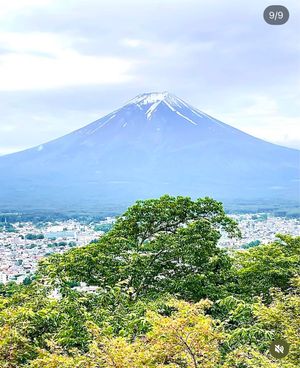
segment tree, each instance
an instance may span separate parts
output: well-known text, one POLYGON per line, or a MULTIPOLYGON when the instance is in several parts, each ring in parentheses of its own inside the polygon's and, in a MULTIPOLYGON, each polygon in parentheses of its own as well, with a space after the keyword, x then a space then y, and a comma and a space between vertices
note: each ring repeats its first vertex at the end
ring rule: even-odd
POLYGON ((265 355, 261 353, 257 350, 248 346, 249 345, 245 345, 229 353, 225 361, 222 365, 223 368, 279 368, 287 367, 285 368, 298 368, 295 366, 282 364, 275 362, 272 358, 265 355))
POLYGON ((272 332, 273 338, 284 338, 290 345, 290 352, 284 360, 285 364, 284 367, 289 365, 297 367, 300 361, 300 347, 299 343, 300 337, 300 332, 299 328, 300 324, 300 275, 290 280, 291 289, 286 293, 285 293, 278 289, 271 289, 270 293, 272 298, 270 305, 265 305, 261 299, 256 305, 254 305, 257 323, 261 324, 264 329, 272 332))
POLYGON ((196 368, 201 367, 212 368, 217 366, 220 358, 220 354, 218 349, 223 337, 221 330, 209 316, 205 315, 205 309, 210 306, 210 302, 206 301, 193 304, 181 301, 170 300, 167 305, 173 309, 171 314, 167 315, 163 315, 156 311, 149 311, 146 318, 151 326, 151 330, 143 337, 140 337, 131 342, 121 337, 115 337, 103 336, 100 329, 93 325, 89 325, 95 337, 90 350, 89 356, 91 356, 94 363, 98 363, 100 367, 140 368, 149 367, 187 367, 196 368))
POLYGON ((17 368, 24 363, 29 359, 35 357, 35 348, 30 343, 29 339, 22 335, 21 331, 14 327, 6 324, 0 326, 0 366, 3 368, 17 368))
POLYGON ((250 303, 232 296, 226 298, 219 302, 221 313, 219 313, 219 317, 222 321, 227 336, 222 347, 222 354, 224 358, 224 367, 250 367, 267 367, 297 368, 300 360, 300 349, 299 344, 300 334, 299 330, 300 318, 300 278, 299 276, 290 280, 290 287, 286 293, 276 288, 270 289, 270 303, 266 304, 263 298, 257 297, 250 303), (269 354, 269 348, 272 341, 278 338, 284 338, 290 345, 290 350, 288 355, 279 363, 269 354))
POLYGON ((237 293, 241 293, 247 295, 251 299, 253 296, 262 294, 268 297, 270 288, 275 287, 285 290, 290 287, 290 279, 300 273, 300 237, 293 237, 286 235, 278 235, 278 239, 274 242, 270 244, 262 245, 257 246, 246 251, 237 252, 235 256, 235 263, 237 275, 237 293))
POLYGON ((56 281, 84 281, 92 285, 98 285, 102 287, 119 285, 131 292, 133 300, 150 293, 174 293, 190 299, 198 300, 202 297, 209 296, 213 298, 222 291, 227 271, 231 266, 229 257, 217 247, 221 229, 231 236, 239 236, 240 233, 236 223, 226 215, 221 203, 209 198, 200 199, 193 201, 188 197, 173 197, 165 195, 159 199, 138 201, 119 218, 113 228, 97 242, 82 248, 72 250, 63 255, 56 255, 48 258, 40 264, 40 276, 46 275, 56 281))
POLYGON ((61 348, 51 341, 48 344, 48 350, 44 349, 40 349, 38 357, 30 362, 27 367, 30 368, 96 368, 97 366, 93 364, 93 363, 88 357, 81 355, 78 351, 74 349, 70 354, 66 354, 61 348))

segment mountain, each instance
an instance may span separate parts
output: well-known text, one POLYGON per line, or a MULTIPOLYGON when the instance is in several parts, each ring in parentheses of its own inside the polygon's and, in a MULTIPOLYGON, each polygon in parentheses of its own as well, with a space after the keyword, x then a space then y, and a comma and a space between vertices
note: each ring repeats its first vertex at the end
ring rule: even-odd
POLYGON ((188 195, 195 197, 209 195, 221 200, 233 200, 237 199, 254 200, 270 199, 277 200, 299 200, 299 173, 300 151, 265 142, 219 121, 193 107, 175 96, 165 92, 163 93, 146 93, 138 96, 119 109, 100 119, 82 128, 60 138, 24 151, 0 157, 0 209, 26 210, 33 209, 53 210, 57 211, 111 209, 126 206, 137 199, 156 197, 165 193, 188 195))

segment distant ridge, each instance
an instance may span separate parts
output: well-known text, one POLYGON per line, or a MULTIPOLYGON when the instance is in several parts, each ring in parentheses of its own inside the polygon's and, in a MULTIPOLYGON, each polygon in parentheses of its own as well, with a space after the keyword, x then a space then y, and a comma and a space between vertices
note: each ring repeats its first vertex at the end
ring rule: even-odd
POLYGON ((221 122, 193 107, 179 98, 167 92, 154 92, 139 95, 117 110, 90 124, 63 137, 24 151, 0 157, 0 209, 26 210, 31 209, 66 211, 73 210, 91 210, 127 206, 137 199, 155 197, 166 193, 196 197, 208 195, 218 199, 231 201, 239 198, 247 200, 299 200, 299 177, 300 151, 283 147, 263 141, 221 122))

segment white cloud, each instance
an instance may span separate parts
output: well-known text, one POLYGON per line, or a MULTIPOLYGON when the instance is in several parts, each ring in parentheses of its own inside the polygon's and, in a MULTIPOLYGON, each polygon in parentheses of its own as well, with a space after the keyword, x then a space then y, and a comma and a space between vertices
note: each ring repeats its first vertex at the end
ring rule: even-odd
POLYGON ((278 105, 274 99, 265 95, 253 95, 251 96, 244 96, 244 100, 251 100, 247 106, 243 107, 239 106, 234 113, 223 113, 210 112, 211 115, 247 133, 264 140, 283 145, 300 149, 300 118, 286 115, 279 109, 278 105))
POLYGON ((121 44, 128 47, 134 48, 139 47, 142 43, 142 41, 137 39, 132 39, 126 38, 122 40, 121 39, 121 44))
POLYGON ((111 84, 120 83, 128 81, 132 78, 129 73, 132 63, 126 60, 114 58, 108 58, 84 56, 72 51, 69 51, 53 59, 41 56, 36 56, 25 54, 8 54, 0 57, 1 68, 0 71, 0 90, 5 91, 57 88, 69 86, 97 84, 111 84))
POLYGON ((50 0, 0 0, 0 17, 11 13, 20 12, 29 8, 36 8, 45 6, 55 2, 56 1, 50 0))
POLYGON ((25 34, 5 32, 0 35, 0 45, 9 52, 0 55, 0 90, 7 91, 44 89, 83 85, 104 84, 112 84, 121 83, 129 81, 133 78, 131 74, 135 61, 118 57, 111 57, 93 56, 80 54, 72 49, 72 44, 71 40, 65 37, 59 37, 50 33, 31 33, 25 34))
POLYGON ((31 53, 40 54, 44 53, 50 55, 55 55, 60 53, 72 46, 71 40, 67 37, 63 35, 46 32, 30 32, 24 33, 16 32, 2 31, 0 34, 0 44, 3 49, 11 52, 18 53, 31 53))
POLYGON ((0 127, 0 132, 2 133, 6 133, 11 132, 15 130, 14 126, 6 123, 5 124, 1 124, 0 127))

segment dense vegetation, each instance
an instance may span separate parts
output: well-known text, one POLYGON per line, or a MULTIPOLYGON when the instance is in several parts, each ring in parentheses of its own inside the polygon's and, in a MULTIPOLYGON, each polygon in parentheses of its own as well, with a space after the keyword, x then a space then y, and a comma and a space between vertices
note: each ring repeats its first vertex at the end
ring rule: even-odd
POLYGON ((125 212, 117 221, 114 227, 95 243, 46 258, 41 262, 37 273, 29 285, 8 284, 0 287, 0 366, 4 368, 90 368, 113 367, 118 368, 171 367, 280 368, 299 367, 300 355, 299 339, 300 311, 300 237, 281 236, 272 244, 255 246, 245 250, 230 253, 217 247, 221 232, 225 232, 230 236, 240 236, 239 230, 235 222, 225 214, 221 203, 208 198, 193 201, 189 198, 165 196, 154 200, 139 201, 125 212), (277 337, 284 338, 291 344, 290 353, 281 360, 274 359, 268 352, 270 342, 277 337), (81 281, 98 288, 94 292, 84 291, 77 287, 81 281))

